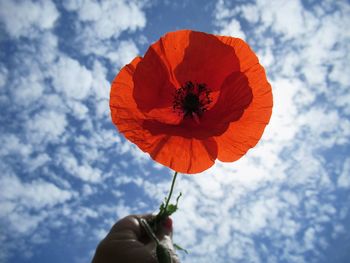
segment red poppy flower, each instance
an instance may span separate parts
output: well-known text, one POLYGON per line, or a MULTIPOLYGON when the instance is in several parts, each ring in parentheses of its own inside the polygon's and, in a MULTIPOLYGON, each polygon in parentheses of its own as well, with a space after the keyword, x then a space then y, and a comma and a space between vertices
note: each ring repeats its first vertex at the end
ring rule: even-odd
POLYGON ((112 120, 119 130, 128 139, 145 152, 149 153, 154 160, 179 172, 192 174, 206 170, 213 165, 216 159, 225 162, 231 162, 240 158, 251 148, 255 146, 261 137, 265 127, 268 123, 272 112, 272 98, 271 87, 267 80, 264 68, 260 65, 257 57, 247 44, 242 40, 238 38, 219 36, 187 30, 182 30, 166 34, 150 46, 144 57, 137 57, 129 64, 123 67, 112 83, 110 98, 110 104, 112 120))

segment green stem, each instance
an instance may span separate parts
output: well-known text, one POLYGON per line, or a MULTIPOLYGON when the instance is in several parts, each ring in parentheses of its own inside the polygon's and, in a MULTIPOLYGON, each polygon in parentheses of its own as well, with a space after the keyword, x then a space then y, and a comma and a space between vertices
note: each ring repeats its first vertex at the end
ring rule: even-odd
MULTIPOLYGON (((150 223, 151 226, 155 233, 156 231, 157 233, 157 225, 168 216, 172 214, 174 212, 169 213, 168 210, 169 203, 173 192, 173 190, 178 172, 175 171, 172 181, 171 187, 169 192, 168 196, 165 201, 165 205, 163 206, 164 203, 161 205, 160 210, 156 216, 150 223)), ((181 193, 180 194, 181 196, 181 193)))
POLYGON ((167 208, 172 195, 173 190, 175 182, 178 172, 176 171, 175 171, 172 181, 172 182, 169 194, 167 200, 166 199, 165 209, 167 208))
POLYGON ((141 218, 140 221, 141 224, 144 228, 147 234, 156 244, 156 245, 160 245, 158 244, 160 243, 158 239, 151 228, 148 223, 145 219, 141 218))

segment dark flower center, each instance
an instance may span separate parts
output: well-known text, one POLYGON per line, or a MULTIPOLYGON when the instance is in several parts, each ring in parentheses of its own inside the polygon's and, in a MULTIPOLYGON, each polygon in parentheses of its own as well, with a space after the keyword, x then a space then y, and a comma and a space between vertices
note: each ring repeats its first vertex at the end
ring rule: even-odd
POLYGON ((189 112, 194 112, 198 110, 200 106, 200 102, 199 99, 197 95, 192 93, 188 93, 184 99, 183 105, 184 109, 189 112))
POLYGON ((181 114, 185 117, 200 117, 208 108, 208 106, 212 101, 209 95, 211 91, 207 88, 206 84, 194 84, 190 81, 188 81, 180 88, 176 90, 174 97, 173 110, 181 114))

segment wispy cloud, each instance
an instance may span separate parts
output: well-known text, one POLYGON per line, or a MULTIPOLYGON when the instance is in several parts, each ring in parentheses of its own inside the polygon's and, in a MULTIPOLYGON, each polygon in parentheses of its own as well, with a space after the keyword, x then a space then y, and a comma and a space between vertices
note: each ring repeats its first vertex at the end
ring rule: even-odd
MULTIPOLYGON (((28 253, 28 248, 50 241, 50 232, 62 226, 76 225, 71 232, 78 238, 82 238, 81 226, 103 215, 109 220, 100 220, 96 232, 101 238, 101 226, 105 232, 116 218, 132 211, 123 200, 108 207, 108 201, 104 200, 104 205, 94 204, 88 201, 89 196, 100 193, 106 187, 102 183, 110 178, 111 174, 107 167, 117 165, 118 169, 127 170, 130 164, 123 168, 117 164, 112 154, 118 157, 128 151, 140 154, 119 138, 114 128, 110 126, 108 101, 110 81, 107 68, 113 63, 113 74, 139 52, 136 44, 130 39, 121 40, 119 36, 124 32, 134 32, 144 27, 146 20, 141 1, 65 1, 61 4, 50 1, 1 1, 0 6, 0 20, 5 40, 9 43, 0 55, 7 58, 0 63, 1 108, 2 112, 0 141, 3 145, 0 151, 2 174, 0 180, 1 225, 7 227, 1 230, 0 262, 6 261, 19 251, 25 257, 31 257, 34 253, 28 253), (69 27, 61 13, 63 9, 75 18, 72 30, 76 33, 65 39, 61 34, 63 29, 69 27), (72 44, 69 49, 61 42, 70 40, 72 44), (4 52, 10 52, 11 56, 7 57, 4 52)), ((113 189, 108 188, 109 198, 113 201, 113 189)), ((90 241, 96 242, 96 237, 93 233, 90 241)))
POLYGON ((175 216, 176 228, 181 229, 175 237, 183 241, 185 246, 190 248, 192 255, 185 258, 186 262, 196 262, 199 258, 209 263, 208 254, 214 254, 215 261, 224 262, 228 260, 238 262, 319 262, 325 260, 323 252, 330 244, 331 240, 324 238, 328 224, 341 229, 342 218, 337 207, 336 191, 338 186, 333 182, 338 179, 338 185, 348 185, 342 170, 346 173, 346 166, 339 163, 337 168, 329 169, 324 155, 324 151, 336 151, 337 147, 349 144, 350 130, 346 107, 337 107, 339 96, 334 95, 335 90, 348 91, 349 82, 342 83, 342 78, 333 82, 327 81, 331 74, 343 76, 345 72, 341 69, 335 73, 330 73, 348 60, 348 54, 339 59, 339 53, 344 54, 349 51, 344 34, 339 38, 331 36, 340 35, 347 18, 348 6, 327 12, 321 4, 306 8, 300 1, 258 1, 254 4, 236 6, 224 1, 218 1, 216 12, 218 31, 245 38, 260 55, 263 64, 266 60, 266 67, 274 92, 274 111, 271 121, 259 145, 241 160, 233 164, 218 164, 203 174, 193 178, 184 176, 178 188, 184 190, 186 202, 179 214, 175 216), (318 13, 322 13, 322 20, 318 13))
MULTIPOLYGON (((0 145, 0 166, 2 173, 0 180, 0 224, 6 228, 0 227, 0 262, 21 253, 26 257, 36 256, 28 249, 46 244, 57 229, 89 251, 82 260, 88 261, 96 244, 116 219, 131 213, 146 212, 156 208, 166 193, 171 176, 135 146, 118 136, 110 121, 108 104, 109 84, 119 68, 139 53, 136 33, 147 28, 146 8, 152 8, 147 1, 76 1, 58 3, 50 1, 0 1, 0 20, 4 43, 0 58, 0 145)), ((250 43, 265 67, 274 92, 274 111, 260 144, 236 163, 219 163, 201 175, 187 176, 181 174, 175 190, 184 192, 179 211, 174 216, 176 242, 189 249, 191 254, 182 256, 185 262, 321 262, 327 258, 326 252, 333 242, 347 233, 345 221, 349 216, 349 209, 343 205, 350 201, 349 160, 347 156, 350 136, 349 112, 350 108, 348 66, 350 46, 348 25, 350 9, 348 3, 327 1, 307 5, 300 1, 258 1, 241 4, 218 0, 213 15, 215 32, 241 37, 250 43)))
POLYGON ((0 18, 3 22, 4 25, 7 32, 10 36, 15 38, 24 37, 30 37, 36 36, 41 33, 42 30, 49 30, 54 27, 55 23, 59 16, 59 13, 55 5, 51 0, 47 1, 22 1, 2 1, 0 4, 0 18))

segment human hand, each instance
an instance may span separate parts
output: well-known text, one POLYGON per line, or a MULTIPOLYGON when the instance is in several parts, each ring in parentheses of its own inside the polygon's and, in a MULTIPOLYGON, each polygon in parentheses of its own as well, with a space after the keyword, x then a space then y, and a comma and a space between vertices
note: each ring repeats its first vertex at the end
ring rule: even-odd
MULTIPOLYGON (((155 217, 149 214, 147 215, 130 215, 122 219, 115 224, 105 238, 100 243, 96 250, 92 263, 158 263, 156 253, 156 243, 148 237, 147 233, 140 223, 140 219, 143 218, 148 221, 149 221, 155 217)), ((172 259, 172 263, 181 263, 175 253, 172 241, 172 222, 170 218, 168 218, 162 222, 158 228, 156 235, 162 245, 166 247, 168 250, 172 259)))

